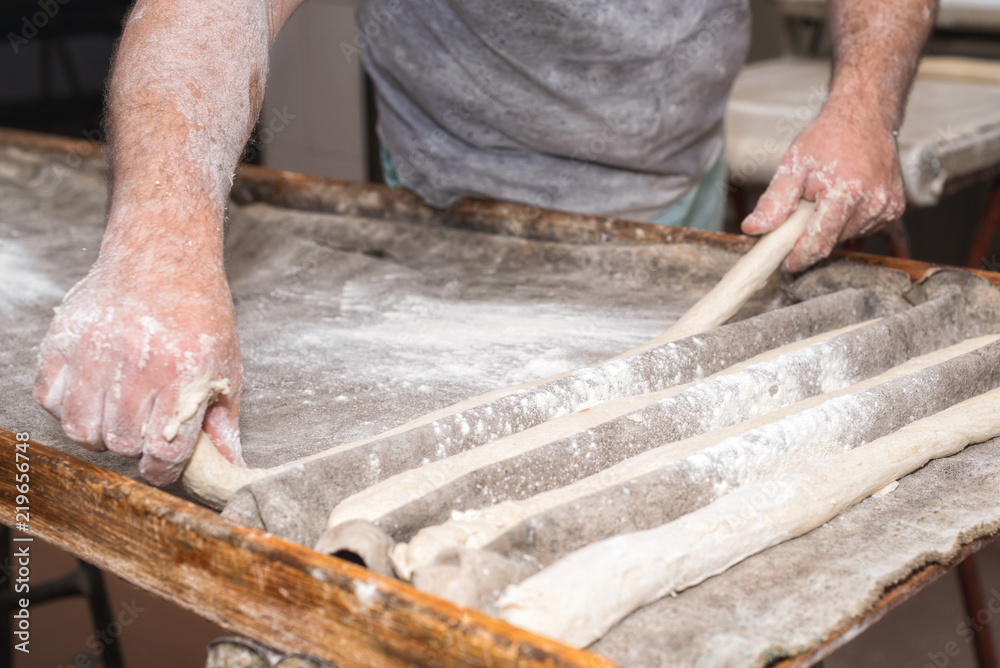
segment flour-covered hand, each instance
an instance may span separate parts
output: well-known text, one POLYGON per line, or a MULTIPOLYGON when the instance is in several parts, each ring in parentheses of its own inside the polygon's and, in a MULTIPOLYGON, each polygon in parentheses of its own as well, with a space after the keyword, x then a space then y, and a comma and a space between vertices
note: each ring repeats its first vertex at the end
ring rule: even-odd
POLYGON ((203 427, 218 450, 234 463, 241 463, 238 416, 242 377, 234 310, 223 267, 223 231, 229 192, 243 147, 258 117, 263 95, 269 43, 301 0, 138 0, 126 19, 109 80, 106 102, 110 193, 107 224, 98 261, 84 279, 66 296, 41 346, 34 394, 37 401, 62 422, 65 434, 85 447, 140 458, 139 473, 156 485, 178 479, 203 427))
POLYGON ((58 311, 41 346, 34 396, 43 407, 61 421, 66 435, 89 450, 108 450, 130 457, 141 457, 140 472, 150 482, 160 485, 177 480, 203 426, 220 452, 235 463, 241 463, 238 418, 242 377, 233 305, 221 266, 164 260, 164 257, 132 253, 109 261, 112 252, 100 258, 85 278, 70 291, 58 311))
POLYGON ((816 202, 816 211, 807 224, 806 230, 786 259, 784 266, 789 271, 801 271, 827 256, 838 242, 873 233, 902 215, 905 207, 905 199, 894 137, 878 113, 828 105, 817 119, 798 136, 783 158, 767 190, 761 197, 754 211, 742 224, 742 232, 754 235, 766 233, 782 224, 795 208, 800 198, 816 202))

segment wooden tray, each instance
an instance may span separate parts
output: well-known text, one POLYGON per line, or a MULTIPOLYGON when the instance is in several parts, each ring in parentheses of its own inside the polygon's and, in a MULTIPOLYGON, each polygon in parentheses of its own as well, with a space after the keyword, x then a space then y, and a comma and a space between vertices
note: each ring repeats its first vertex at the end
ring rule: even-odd
MULTIPOLYGON (((396 581, 251 528, 239 526, 197 505, 87 463, 39 443, 30 442, 23 453, 30 465, 30 517, 27 532, 241 635, 286 652, 305 652, 344 668, 386 666, 598 667, 614 665, 602 657, 537 636, 481 613, 457 606, 396 581)), ((747 237, 659 226, 604 217, 569 214, 494 202, 464 201, 446 210, 430 209, 411 193, 398 189, 246 166, 241 169, 231 195, 237 203, 265 202, 278 206, 469 229, 533 239, 585 243, 694 243, 745 253, 754 241, 747 237)), ((889 590, 871 610, 833 634, 820 648, 777 664, 787 668, 810 665, 828 655, 990 541, 986 538, 966 545, 952 563, 923 567, 889 590)), ((102 161, 99 143, 0 129, 0 144, 54 156, 70 167, 102 161)), ((0 428, 0 523, 17 526, 15 475, 18 462, 16 435, 0 428)), ((837 251, 833 258, 903 270, 916 280, 937 268, 933 264, 837 251)), ((1000 273, 975 271, 996 285, 1000 286, 1000 273)))

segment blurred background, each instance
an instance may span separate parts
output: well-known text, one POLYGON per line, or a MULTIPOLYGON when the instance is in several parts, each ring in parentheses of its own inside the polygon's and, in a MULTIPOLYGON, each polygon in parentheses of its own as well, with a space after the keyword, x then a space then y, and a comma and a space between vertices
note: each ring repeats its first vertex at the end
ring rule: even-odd
MULTIPOLYGON (((354 0, 308 0, 289 21, 272 48, 271 70, 260 123, 246 153, 246 161, 271 167, 345 179, 381 181, 377 159, 372 96, 355 50, 354 0)), ((94 139, 103 139, 101 120, 103 87, 122 20, 129 3, 115 0, 5 0, 0 6, 0 19, 6 44, 0 49, 0 125, 94 139), (59 9, 51 17, 41 9, 48 4, 59 9)), ((931 208, 911 208, 904 217, 914 259, 965 266, 972 237, 996 186, 996 173, 980 174, 931 208)), ((824 3, 818 0, 751 0, 754 20, 750 64, 791 53, 826 56, 829 46, 822 17, 824 3)), ((927 51, 995 58, 1000 54, 1000 30, 981 16, 1000 13, 998 0, 944 1, 945 6, 970 6, 974 11, 964 24, 939 25, 927 51)), ((741 205, 730 212, 729 230, 738 228, 738 214, 751 208, 762 188, 751 185, 741 188, 741 205)), ((982 268, 1000 267, 1000 240, 989 239, 978 261, 982 268)), ((874 252, 886 252, 883 240, 872 239, 862 249, 874 252)))
MULTIPOLYGON (((246 161, 271 167, 345 179, 380 181, 375 149, 372 94, 355 52, 354 0, 306 0, 273 45, 270 76, 261 118, 245 157, 246 161)), ((2 0, 0 14, 4 43, 0 45, 0 126, 102 140, 102 95, 109 64, 129 3, 110 0, 2 0)), ((826 667, 939 667, 945 643, 957 642, 959 654, 945 657, 947 666, 975 667, 975 653, 957 629, 965 617, 954 573, 933 584, 826 661, 826 667)), ((130 611, 120 637, 126 665, 148 668, 203 665, 206 643, 227 633, 193 614, 151 596, 112 575, 105 575, 112 615, 130 611)), ((927 208, 910 208, 904 219, 914 259, 960 265, 965 265, 971 242, 997 188, 996 171, 986 171, 927 208)), ((16 654, 15 667, 99 667, 106 663, 84 600, 70 597, 32 610, 36 640, 30 655, 16 654)), ((750 62, 772 59, 790 51, 823 56, 830 48, 823 29, 822 2, 751 1, 754 23, 750 62)), ((1000 32, 991 21, 975 19, 964 24, 940 24, 928 49, 933 53, 969 55, 990 59, 1000 56, 1000 32)), ((53 578, 76 567, 76 559, 36 542, 33 579, 53 578)), ((981 553, 978 564, 985 599, 1000 601, 1000 550, 993 546, 981 553)), ((977 265, 985 269, 1000 270, 1000 241, 991 232, 977 265)), ((1000 1, 980 0, 962 3, 982 12, 972 16, 1000 15, 1000 1)), ((742 207, 751 209, 761 187, 747 186, 741 189, 742 207)), ((863 249, 883 253, 886 241, 873 238, 863 249)), ((739 206, 732 206, 730 229, 737 228, 739 206)), ((1000 623, 990 625, 994 638, 1000 641, 1000 623)))

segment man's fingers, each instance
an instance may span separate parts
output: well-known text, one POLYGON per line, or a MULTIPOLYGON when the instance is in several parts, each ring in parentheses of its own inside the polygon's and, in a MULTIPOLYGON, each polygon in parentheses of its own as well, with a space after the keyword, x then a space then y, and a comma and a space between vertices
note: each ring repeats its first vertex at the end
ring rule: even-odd
POLYGON ((817 202, 816 210, 806 225, 806 229, 784 262, 784 268, 790 272, 802 271, 821 259, 828 256, 837 242, 845 220, 852 212, 850 204, 845 199, 822 199, 817 202))
POLYGON ((105 404, 103 430, 103 440, 108 450, 127 457, 138 458, 142 453, 142 444, 143 430, 150 418, 158 394, 154 389, 145 393, 138 391, 123 392, 119 398, 108 397, 105 404))
POLYGON ((853 213, 840 234, 839 241, 843 241, 868 235, 881 230, 894 220, 898 219, 905 208, 905 200, 891 200, 883 195, 877 195, 862 207, 858 207, 853 213))
POLYGON ((184 462, 179 463, 161 459, 153 455, 144 453, 139 463, 139 472, 143 479, 156 486, 161 487, 174 482, 179 478, 184 468, 184 462))
POLYGON ((61 419, 63 402, 68 388, 70 376, 69 367, 61 356, 51 355, 42 358, 34 385, 33 394, 34 400, 57 419, 61 419))
POLYGON ((239 396, 232 396, 232 392, 219 397, 218 401, 208 408, 203 428, 218 451, 229 461, 240 466, 246 466, 242 456, 239 425, 239 396))
POLYGON ((760 197, 754 210, 742 223, 741 230, 744 234, 753 235, 765 234, 780 226, 794 211, 803 192, 804 184, 804 177, 794 172, 782 174, 779 167, 779 174, 774 177, 764 194, 760 197))
POLYGON ((203 422, 207 406, 207 399, 201 403, 196 413, 180 425, 175 436, 168 441, 163 433, 167 426, 175 417, 178 406, 176 391, 158 394, 151 418, 142 437, 142 457, 139 468, 141 476, 154 485, 161 486, 175 481, 180 475, 187 460, 192 452, 203 422))
POLYGON ((72 377, 62 407, 62 426, 66 435, 78 444, 90 450, 101 451, 105 449, 101 436, 105 397, 102 384, 90 375, 85 373, 72 377))

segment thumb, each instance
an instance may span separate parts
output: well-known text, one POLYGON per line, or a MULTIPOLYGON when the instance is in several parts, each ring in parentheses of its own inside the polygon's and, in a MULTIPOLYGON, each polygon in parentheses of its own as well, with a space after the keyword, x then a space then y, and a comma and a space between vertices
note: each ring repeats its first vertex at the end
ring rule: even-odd
POLYGON ((838 240, 839 233, 849 212, 850 206, 846 200, 825 198, 818 200, 814 213, 807 223, 805 233, 801 236, 792 250, 784 261, 785 270, 794 273, 802 271, 830 254, 838 240))
POLYGON ((742 222, 741 230, 744 234, 753 235, 765 234, 780 226, 791 214, 795 209, 804 190, 805 175, 789 171, 785 173, 782 166, 758 201, 754 211, 742 222))
POLYGON ((204 430, 218 451, 228 460, 232 463, 241 466, 245 466, 240 438, 239 419, 239 395, 225 394, 219 396, 218 400, 208 408, 203 426, 204 430))

